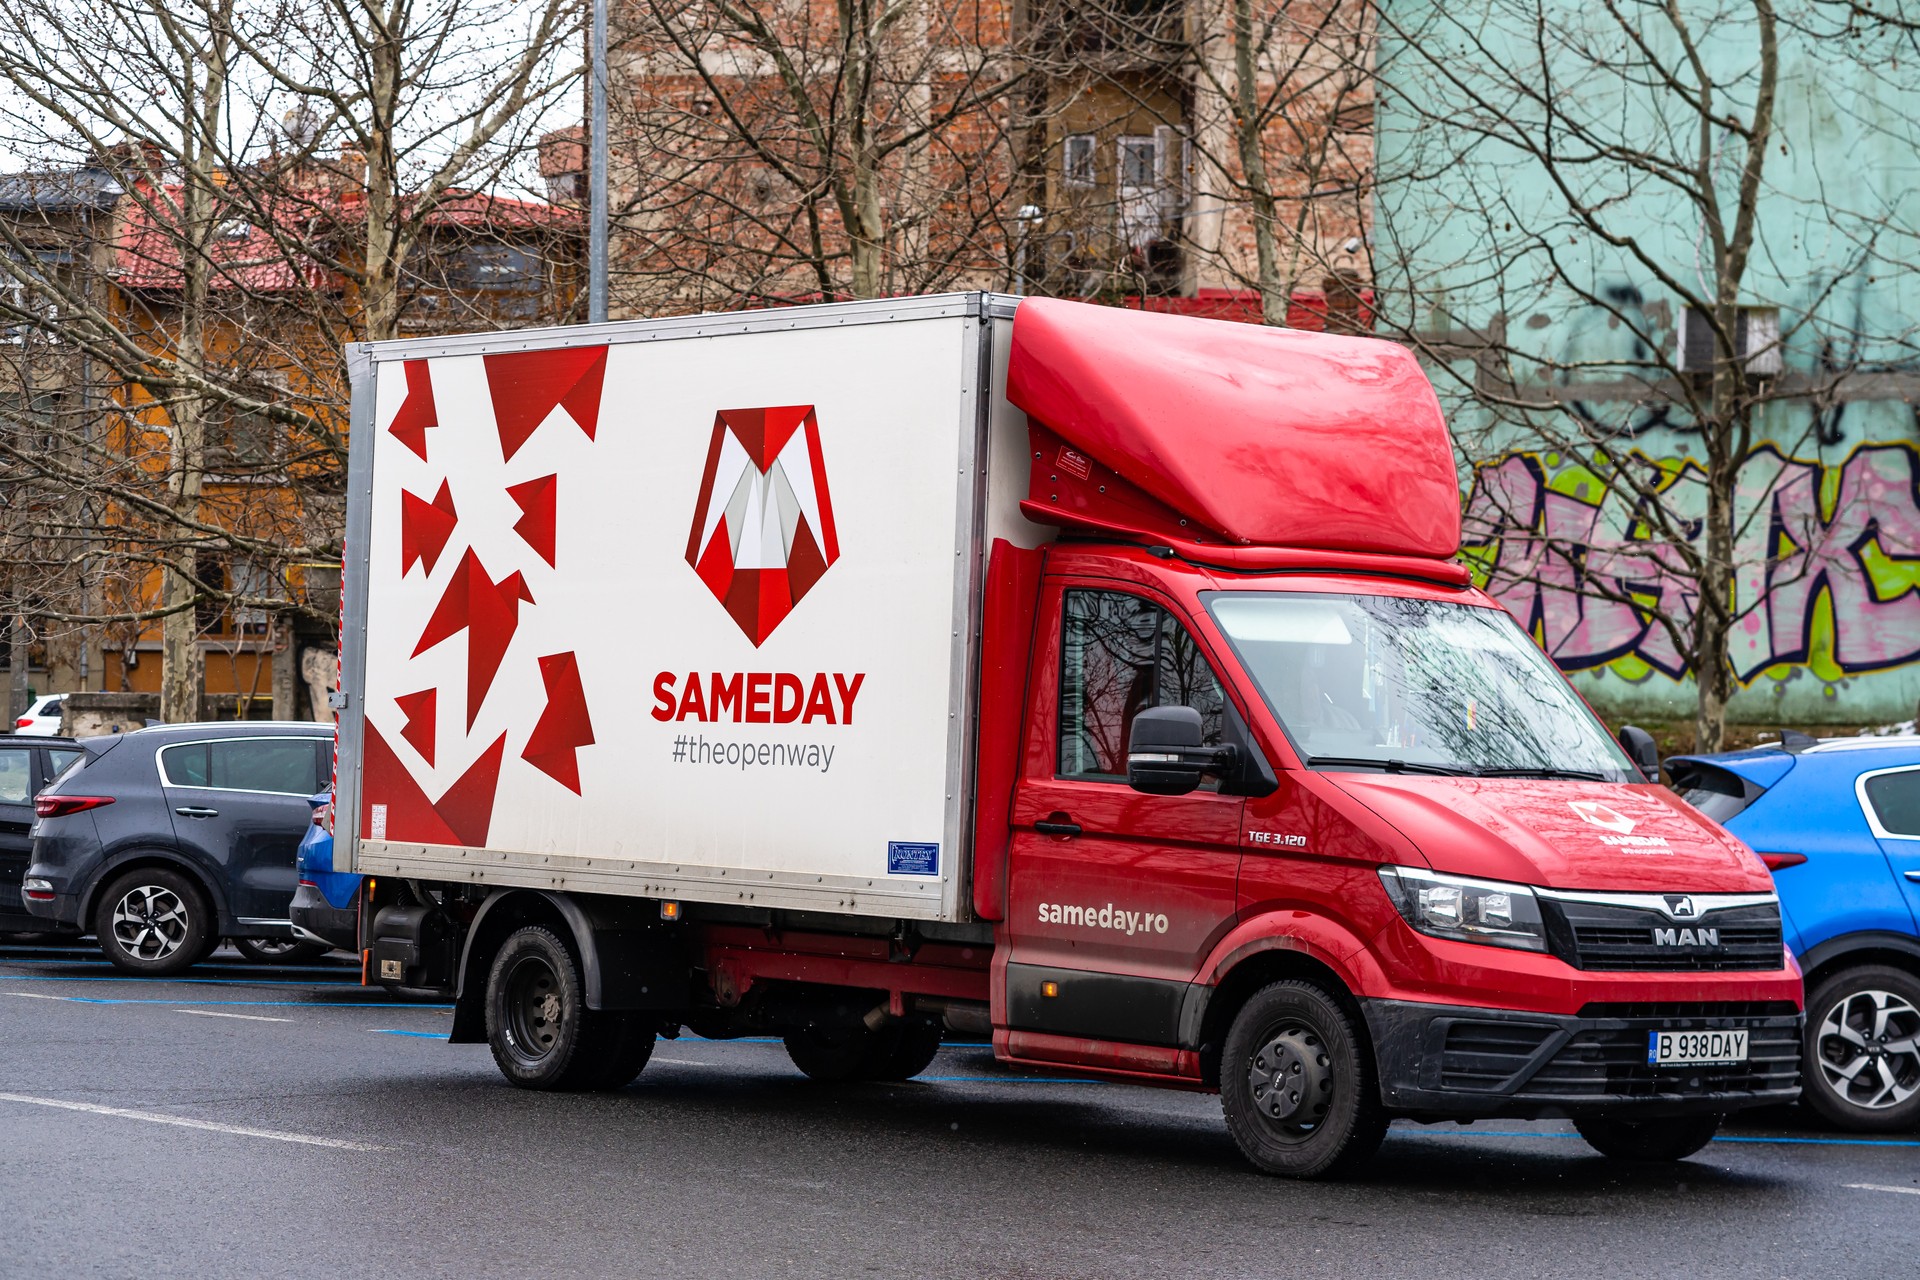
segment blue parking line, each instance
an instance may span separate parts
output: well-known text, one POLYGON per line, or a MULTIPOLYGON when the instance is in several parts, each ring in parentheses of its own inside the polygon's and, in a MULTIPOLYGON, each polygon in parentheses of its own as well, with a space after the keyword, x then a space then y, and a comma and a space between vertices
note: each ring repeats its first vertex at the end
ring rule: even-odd
POLYGON ((361 987, 367 985, 356 981, 280 981, 268 979, 156 978, 140 976, 102 977, 52 975, 26 975, 0 974, 0 981, 116 982, 147 983, 164 981, 184 984, 312 987, 325 986, 361 987))
POLYGON ((441 1004, 383 1001, 350 1002, 342 1001, 246 1000, 204 1000, 192 1001, 177 999, 133 998, 102 998, 78 996, 60 996, 52 998, 73 1002, 103 1005, 231 1006, 297 1007, 318 1009, 339 1008, 435 1009, 448 1010, 453 1008, 453 1004, 441 1004))
MULTIPOLYGON (((1831 1138, 1744 1136, 1720 1135, 1713 1142, 1720 1143, 1908 1148, 1920 1147, 1920 1141, 1831 1138)), ((1457 1137, 1484 1138, 1517 1138, 1579 1140, 1579 1133, 1528 1131, 1496 1131, 1463 1129, 1453 1134, 1426 1132, 1415 1129, 1398 1129, 1395 1134, 1434 1138, 1457 1137)))
POLYGON ((445 1038, 445 1034, 438 1032, 425 1032, 395 1029, 370 1029, 372 1033, 417 1038, 423 1038, 439 1040, 445 1038))
MULTIPOLYGON (((111 962, 104 959, 90 960, 48 960, 25 958, 15 960, 8 958, 6 948, 0 947, 0 964, 16 963, 36 967, 84 967, 104 969, 111 966, 111 962)), ((282 965, 263 966, 277 973, 351 973, 356 966, 348 964, 331 965, 286 966, 282 965)), ((246 962, 233 962, 205 961, 201 963, 216 968, 247 967, 246 962)))

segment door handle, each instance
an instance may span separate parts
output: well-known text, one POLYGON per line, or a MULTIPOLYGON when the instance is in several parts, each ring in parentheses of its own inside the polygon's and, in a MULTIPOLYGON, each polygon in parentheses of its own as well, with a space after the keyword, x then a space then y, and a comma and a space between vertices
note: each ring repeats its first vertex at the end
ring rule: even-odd
POLYGON ((1906 879, 1920 884, 1920 870, 1911 870, 1904 873, 1906 879))
POLYGON ((1035 821, 1034 826, 1035 831, 1045 834, 1067 837, 1078 836, 1082 831, 1081 826, 1062 813, 1054 813, 1046 820, 1035 821))
POLYGON ((177 807, 175 813, 181 816, 196 818, 206 818, 218 816, 218 810, 211 808, 193 806, 177 807))

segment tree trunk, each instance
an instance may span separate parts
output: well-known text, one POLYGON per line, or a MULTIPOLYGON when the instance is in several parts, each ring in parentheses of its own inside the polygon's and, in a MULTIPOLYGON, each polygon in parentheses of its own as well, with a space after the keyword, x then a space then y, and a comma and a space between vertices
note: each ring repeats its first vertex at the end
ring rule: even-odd
POLYGON ((1277 208, 1264 158, 1259 101, 1258 67, 1253 28, 1252 0, 1233 0, 1232 44, 1235 69, 1233 111, 1235 140, 1250 204, 1256 252, 1257 286, 1261 296, 1264 324, 1277 327, 1286 327, 1292 284, 1282 277, 1275 231, 1277 208))

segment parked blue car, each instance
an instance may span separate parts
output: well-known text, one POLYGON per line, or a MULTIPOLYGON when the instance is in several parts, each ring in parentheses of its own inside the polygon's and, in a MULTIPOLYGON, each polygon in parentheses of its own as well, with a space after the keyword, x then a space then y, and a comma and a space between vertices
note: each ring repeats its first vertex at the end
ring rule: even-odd
POLYGON ((289 915, 295 935, 302 939, 353 952, 360 951, 358 923, 358 895, 361 876, 333 871, 332 796, 328 792, 307 797, 314 815, 296 851, 297 884, 289 915))
POLYGON ((1920 736, 1823 740, 1790 733, 1787 743, 1716 755, 1676 757, 1666 762, 1676 786, 1688 801, 1746 842, 1772 868, 1781 900, 1786 939, 1804 971, 1807 992, 1802 1098, 1830 1123, 1856 1131, 1894 1131, 1920 1126, 1920 736))

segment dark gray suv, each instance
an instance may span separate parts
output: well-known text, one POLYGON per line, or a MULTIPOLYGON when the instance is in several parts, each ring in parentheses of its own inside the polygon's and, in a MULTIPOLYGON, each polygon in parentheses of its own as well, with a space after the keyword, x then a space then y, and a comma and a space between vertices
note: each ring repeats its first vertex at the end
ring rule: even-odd
POLYGON ((85 757, 37 796, 30 861, 20 888, 24 909, 53 927, 93 932, 111 962, 126 971, 153 975, 175 974, 207 956, 225 936, 255 959, 298 960, 325 949, 294 940, 287 913, 296 884, 296 848, 312 818, 307 796, 331 786, 333 726, 317 724, 237 722, 160 726, 83 742, 85 757))

